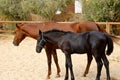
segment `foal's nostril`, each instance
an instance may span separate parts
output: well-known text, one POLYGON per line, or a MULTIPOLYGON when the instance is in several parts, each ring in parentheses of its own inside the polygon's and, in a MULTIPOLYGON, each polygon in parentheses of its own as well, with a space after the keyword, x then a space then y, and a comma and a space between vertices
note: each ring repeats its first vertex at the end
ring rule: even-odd
POLYGON ((20 46, 18 45, 20 44, 15 41, 13 41, 14 46, 20 46))
POLYGON ((40 53, 40 51, 37 47, 36 49, 36 52, 39 53, 40 53))
POLYGON ((40 49, 37 45, 36 50, 36 52, 39 53, 41 52, 41 47, 40 49))

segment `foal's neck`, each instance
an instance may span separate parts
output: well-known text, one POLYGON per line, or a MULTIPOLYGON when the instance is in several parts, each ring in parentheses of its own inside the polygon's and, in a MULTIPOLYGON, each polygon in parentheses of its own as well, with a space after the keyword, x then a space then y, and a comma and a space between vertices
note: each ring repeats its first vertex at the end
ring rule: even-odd
POLYGON ((52 32, 54 33, 45 33, 44 37, 46 37, 48 42, 52 43, 53 44, 57 44, 62 38, 63 35, 64 37, 65 33, 60 33, 54 32, 56 33, 52 32))

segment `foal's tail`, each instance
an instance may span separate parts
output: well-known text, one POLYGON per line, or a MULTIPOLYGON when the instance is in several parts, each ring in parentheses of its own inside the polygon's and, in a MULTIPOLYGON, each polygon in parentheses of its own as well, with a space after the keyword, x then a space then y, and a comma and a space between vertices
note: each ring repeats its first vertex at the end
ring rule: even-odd
POLYGON ((107 35, 105 35, 107 39, 107 44, 108 46, 106 54, 109 55, 112 53, 113 49, 113 42, 111 38, 107 35))
POLYGON ((118 45, 120 46, 120 42, 119 44, 120 38, 115 36, 108 33, 107 33, 105 29, 101 27, 96 23, 97 27, 99 30, 99 31, 104 33, 108 35, 112 38, 113 42, 114 42, 118 45))

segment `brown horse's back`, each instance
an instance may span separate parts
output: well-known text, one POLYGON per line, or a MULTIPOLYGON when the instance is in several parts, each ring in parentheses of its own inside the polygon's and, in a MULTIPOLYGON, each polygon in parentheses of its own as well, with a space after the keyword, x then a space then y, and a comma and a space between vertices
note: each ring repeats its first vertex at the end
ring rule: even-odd
POLYGON ((66 31, 77 32, 78 33, 82 32, 93 31, 93 30, 98 31, 103 30, 99 27, 98 26, 95 22, 87 21, 80 21, 82 22, 72 23, 65 23, 51 22, 36 23, 27 23, 19 26, 22 28, 22 29, 31 35, 33 35, 30 37, 35 36, 33 37, 37 39, 39 31, 39 30, 44 31, 53 30, 51 29, 56 29, 66 31))
POLYGON ((92 30, 96 31, 100 31, 99 30, 95 22, 85 21, 84 21, 77 23, 73 23, 72 26, 71 26, 73 30, 79 33, 81 32, 94 31, 92 30))
MULTIPOLYGON (((52 22, 48 23, 50 22, 46 23, 44 23, 44 28, 43 26, 42 31, 46 31, 50 30, 55 29, 66 31, 76 32, 71 28, 71 25, 74 23, 64 23, 52 22)), ((41 26, 38 27, 41 29, 41 26)))
POLYGON ((47 31, 52 29, 56 29, 65 31, 78 32, 78 33, 82 32, 93 31, 93 30, 97 31, 101 30, 97 27, 99 26, 94 22, 88 21, 80 21, 82 22, 68 23, 62 23, 52 22, 48 24, 49 23, 45 23, 45 25, 43 31, 47 31))

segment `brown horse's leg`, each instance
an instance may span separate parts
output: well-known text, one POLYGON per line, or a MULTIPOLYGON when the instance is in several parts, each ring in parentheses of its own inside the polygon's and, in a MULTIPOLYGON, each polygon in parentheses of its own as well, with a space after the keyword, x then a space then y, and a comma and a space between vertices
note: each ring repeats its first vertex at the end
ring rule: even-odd
POLYGON ((57 76, 55 77, 60 77, 60 68, 58 63, 58 59, 57 55, 56 50, 53 50, 53 55, 54 61, 56 65, 57 69, 57 76))
POLYGON ((87 73, 88 75, 89 70, 92 60, 93 59, 92 54, 87 53, 87 65, 84 73, 83 76, 86 77, 87 73))
POLYGON ((47 78, 50 79, 51 72, 51 68, 52 56, 51 58, 52 52, 51 54, 52 50, 51 48, 46 46, 45 50, 46 52, 48 65, 48 73, 47 78))

